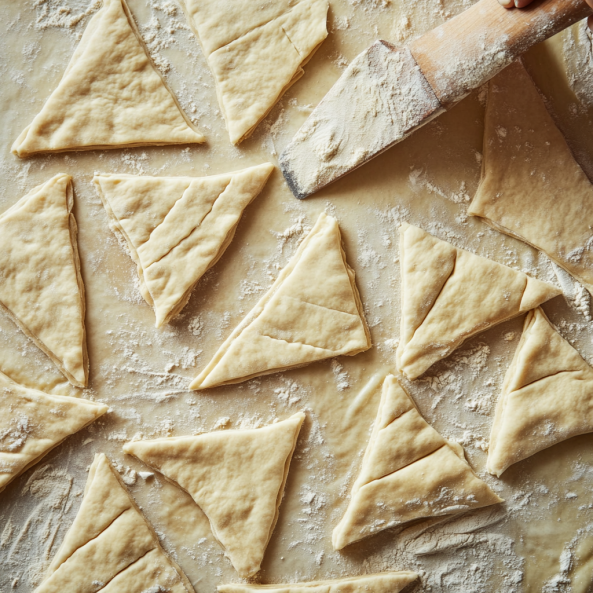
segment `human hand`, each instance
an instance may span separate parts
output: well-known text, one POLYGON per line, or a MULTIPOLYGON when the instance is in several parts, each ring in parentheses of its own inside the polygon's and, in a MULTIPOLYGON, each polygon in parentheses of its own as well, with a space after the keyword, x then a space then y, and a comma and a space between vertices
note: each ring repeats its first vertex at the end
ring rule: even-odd
MULTIPOLYGON (((498 0, 500 4, 506 8, 523 8, 532 3, 534 0, 498 0)), ((589 29, 593 30, 593 15, 588 17, 588 25, 589 29)), ((589 6, 593 9, 593 0, 585 0, 589 6)))

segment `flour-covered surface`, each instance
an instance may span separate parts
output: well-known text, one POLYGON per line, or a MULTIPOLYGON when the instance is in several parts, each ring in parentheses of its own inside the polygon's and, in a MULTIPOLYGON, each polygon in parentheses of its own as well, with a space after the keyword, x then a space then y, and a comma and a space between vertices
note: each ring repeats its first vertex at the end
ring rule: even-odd
MULTIPOLYGON (((405 383, 425 417, 441 434, 462 444, 474 469, 507 503, 448 521, 435 521, 386 532, 334 553, 330 533, 343 513, 376 414, 381 380, 393 368, 398 335, 400 291, 397 227, 404 220, 454 244, 546 280, 558 282, 550 261, 525 245, 494 231, 465 213, 479 181, 485 94, 479 91, 390 151, 305 201, 293 199, 278 170, 245 213, 232 244, 216 266, 203 277, 181 316, 160 331, 154 328, 154 314, 140 296, 134 264, 109 229, 107 216, 91 183, 94 172, 199 176, 234 170, 277 158, 300 125, 354 56, 379 36, 402 45, 472 3, 456 0, 331 0, 328 38, 305 68, 305 75, 288 92, 252 136, 238 148, 231 146, 218 108, 212 75, 177 3, 166 0, 130 0, 130 6, 156 62, 187 113, 207 136, 206 145, 57 154, 18 160, 8 149, 56 86, 96 4, 75 0, 26 0, 0 4, 1 101, 0 212, 14 203, 27 191, 60 171, 73 175, 83 275, 87 291, 90 386, 84 397, 109 403, 111 412, 69 439, 0 494, 0 591, 32 592, 80 506, 88 468, 96 451, 108 454, 164 543, 201 593, 213 593, 217 584, 240 580, 211 534, 206 518, 185 494, 121 451, 122 444, 135 437, 151 438, 264 425, 303 409, 308 414, 293 459, 278 523, 264 559, 261 583, 322 579, 383 570, 409 569, 421 572, 424 590, 436 592, 588 591, 593 565, 593 435, 578 436, 512 467, 499 480, 485 473, 486 452, 496 399, 521 332, 522 318, 507 322, 473 338, 414 383, 405 383), (188 384, 272 283, 322 210, 338 218, 349 263, 354 269, 375 346, 368 352, 213 390, 187 392, 188 384)), ((548 97, 582 164, 591 153, 591 120, 561 71, 563 43, 556 40, 533 50, 526 61, 548 97)), ((74 394, 51 363, 2 315, 0 319, 0 368, 17 380, 55 393, 74 394)), ((543 306, 554 325, 589 360, 593 360, 592 327, 585 317, 559 297, 543 306)))

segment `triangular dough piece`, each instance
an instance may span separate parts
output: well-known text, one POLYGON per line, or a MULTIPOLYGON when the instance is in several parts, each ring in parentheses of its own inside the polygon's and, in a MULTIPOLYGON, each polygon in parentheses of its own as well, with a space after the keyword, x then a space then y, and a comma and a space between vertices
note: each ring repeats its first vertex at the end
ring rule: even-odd
POLYGON ((104 454, 97 454, 90 468, 82 503, 75 519, 51 563, 45 578, 34 593, 78 593, 82 592, 127 593, 145 593, 149 591, 166 591, 172 593, 194 593, 193 587, 181 569, 163 550, 155 533, 138 508, 104 454))
POLYGON ((409 571, 398 571, 364 575, 331 580, 306 582, 291 584, 259 585, 254 585, 238 583, 218 586, 218 593, 249 593, 261 591, 268 593, 398 593, 419 578, 419 574, 409 571))
POLYGON ((532 80, 520 62, 515 62, 490 81, 486 114, 482 179, 468 213, 480 217, 493 228, 519 239, 542 251, 581 282, 593 295, 593 186, 574 158, 563 135, 555 124, 532 80))
POLYGON ((363 459, 361 471, 353 487, 350 501, 344 516, 333 532, 332 543, 336 550, 383 530, 412 520, 451 514, 503 502, 482 480, 476 476, 466 460, 461 446, 447 441, 422 418, 411 399, 393 376, 389 375, 384 381, 381 400, 373 431, 363 459))
POLYGON ((0 372, 0 492, 15 478, 37 463, 47 454, 61 443, 69 436, 79 431, 107 412, 108 406, 83 399, 49 394, 22 386, 0 372))
POLYGON ((578 353, 552 326, 540 307, 528 313, 525 320, 523 332, 512 362, 505 377, 500 398, 497 405, 490 440, 487 469, 491 474, 499 476, 510 466, 542 450, 574 436, 593 431, 593 370, 578 353))
POLYGON ((81 275, 77 241, 77 226, 72 212, 73 200, 71 176, 60 173, 48 181, 36 187, 0 216, 0 304, 24 333, 32 339, 39 348, 45 352, 73 385, 86 388, 88 378, 88 363, 85 328, 85 294, 81 275))
POLYGON ((244 209, 261 191, 274 168, 269 162, 236 172, 200 178, 142 177, 116 174, 95 176, 93 181, 109 215, 112 229, 124 237, 133 259, 137 265, 142 295, 155 310, 157 327, 162 326, 180 312, 187 302, 194 286, 204 273, 218 261, 232 240, 244 209))
POLYGON ((341 243, 340 231, 336 220, 322 213, 313 229, 300 245, 296 253, 269 290, 226 340, 203 371, 192 382, 190 389, 202 389, 220 385, 240 382, 259 376, 305 365, 312 362, 343 355, 354 355, 371 347, 371 340, 356 284, 354 271, 347 264, 341 243))
POLYGON ((303 67, 327 35, 326 23, 329 0, 281 0, 266 3, 224 2, 217 0, 182 0, 190 24, 200 41, 215 80, 219 104, 225 119, 231 142, 237 144, 250 135, 254 129, 272 108, 286 90, 304 74, 303 67))
POLYGON ((430 235, 421 229, 405 223, 400 228, 400 260, 402 283, 401 335, 397 351, 397 366, 410 380, 417 378, 436 362, 446 357, 470 337, 492 326, 517 316, 560 294, 560 290, 508 267, 455 247, 430 235))
POLYGON ((305 415, 301 411, 286 420, 258 429, 219 431, 201 435, 129 442, 124 447, 124 451, 135 456, 176 483, 189 494, 209 519, 213 534, 224 549, 232 564, 241 576, 248 577, 258 572, 267 546, 277 521, 289 467, 305 415))
POLYGON ((36 153, 152 145, 202 143, 205 139, 186 117, 153 64, 144 46, 132 16, 124 0, 103 0, 103 6, 91 19, 74 54, 59 84, 31 124, 21 133, 12 146, 12 152, 22 158, 36 153))

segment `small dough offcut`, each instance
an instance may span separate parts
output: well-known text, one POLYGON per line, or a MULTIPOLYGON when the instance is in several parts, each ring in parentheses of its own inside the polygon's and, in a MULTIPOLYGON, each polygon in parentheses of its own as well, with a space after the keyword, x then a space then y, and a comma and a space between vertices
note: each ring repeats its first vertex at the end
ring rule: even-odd
POLYGON ((498 477, 511 465, 571 437, 593 431, 593 370, 580 355, 552 326, 542 309, 538 307, 526 316, 523 332, 512 362, 506 374, 500 398, 497 405, 490 440, 487 465, 487 470, 498 477))
POLYGON ((14 479, 36 463, 69 436, 79 431, 107 412, 108 406, 83 399, 49 394, 22 386, 0 372, 0 492, 14 479))
POLYGON ((34 593, 79 593, 83 592, 102 593, 146 593, 150 591, 166 591, 170 593, 195 593, 192 585, 180 568, 162 548, 154 531, 144 517, 104 454, 97 454, 90 468, 82 503, 75 519, 50 565, 46 576, 34 593))
POLYGON ((399 344, 397 350, 397 368, 411 380, 416 379, 434 363, 446 357, 470 337, 492 326, 517 316, 560 294, 560 289, 530 277, 523 273, 456 247, 432 236, 421 229, 405 223, 400 228, 400 259, 402 286, 402 312, 399 344))
POLYGON ((239 584, 230 584, 218 586, 218 593, 255 593, 259 592, 276 593, 398 593, 418 579, 419 574, 409 571, 399 571, 342 578, 334 580, 317 581, 288 584, 261 585, 239 584))
POLYGON ((12 152, 21 158, 38 153, 154 145, 201 143, 206 139, 189 121, 153 64, 143 43, 132 16, 124 0, 103 0, 103 6, 91 19, 73 56, 60 82, 31 124, 21 133, 12 146, 12 152))
POLYGON ((269 162, 236 172, 199 178, 187 177, 155 177, 118 174, 95 176, 93 180, 109 216, 112 229, 126 240, 132 258, 137 265, 142 296, 155 310, 157 328, 169 322, 186 304, 196 283, 220 258, 232 240, 244 209, 261 191, 274 168, 269 162))
POLYGON ((239 575, 249 577, 258 572, 277 520, 290 464, 305 414, 299 412, 288 419, 259 429, 221 431, 200 435, 131 442, 124 445, 124 451, 135 456, 177 484, 190 495, 209 519, 213 534, 219 542, 239 575))
POLYGON ((225 341, 205 368, 190 385, 190 389, 203 389, 220 385, 240 382, 259 376, 305 365, 312 362, 343 355, 354 355, 370 348, 371 340, 355 280, 355 273, 348 265, 342 248, 340 231, 336 220, 322 213, 313 229, 300 245, 296 253, 269 290, 225 341))
POLYGON ((360 473, 352 488, 351 498, 343 518, 333 531, 332 542, 334 549, 339 550, 352 543, 391 527, 413 520, 452 514, 503 502, 482 480, 477 477, 465 459, 462 447, 456 443, 448 442, 422 418, 413 401, 392 375, 388 375, 383 383, 381 400, 372 433, 363 459, 360 473))
POLYGON ((0 304, 24 333, 32 339, 38 347, 46 353, 71 383, 78 387, 86 387, 88 380, 88 360, 85 327, 85 294, 81 275, 77 241, 77 225, 72 213, 73 199, 71 176, 59 173, 48 181, 36 187, 0 216, 0 304))
POLYGON ((303 67, 327 35, 326 25, 328 6, 328 0, 280 0, 265 3, 211 0, 182 0, 190 25, 199 39, 214 77, 220 107, 225 119, 231 142, 237 144, 249 136, 288 88, 304 74, 303 67))
POLYGON ((480 217, 493 228, 519 239, 542 251, 577 279, 593 294, 593 186, 575 159, 563 135, 555 124, 531 78, 520 62, 516 62, 490 81, 486 114, 482 179, 468 213, 480 217))

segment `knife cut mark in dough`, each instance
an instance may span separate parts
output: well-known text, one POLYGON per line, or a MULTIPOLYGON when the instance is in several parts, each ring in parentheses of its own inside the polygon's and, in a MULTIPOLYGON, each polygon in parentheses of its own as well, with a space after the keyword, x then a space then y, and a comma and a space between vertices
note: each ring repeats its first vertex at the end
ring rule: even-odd
POLYGON ((34 593, 79 593, 83 591, 109 593, 145 593, 149 591, 166 591, 170 593, 195 593, 192 585, 180 568, 163 550, 155 533, 144 517, 104 454, 97 454, 90 468, 82 503, 75 519, 50 565, 46 577, 34 593))
POLYGON ((69 436, 79 431, 107 412, 108 406, 79 398, 49 394, 22 386, 0 372, 0 492, 15 478, 40 461, 43 457, 60 444, 69 436))
POLYGON ((290 584, 256 585, 238 583, 218 586, 218 593, 248 593, 264 591, 272 593, 399 593, 419 578, 419 574, 409 571, 399 571, 397 572, 388 572, 351 577, 332 580, 306 582, 290 584))
POLYGON ((500 398, 497 405, 490 440, 487 469, 491 474, 499 476, 511 465, 571 437, 593 431, 593 370, 580 355, 552 326, 540 307, 528 313, 524 323, 523 332, 512 362, 505 377, 500 398))
POLYGON ((326 22, 329 0, 282 0, 260 4, 235 1, 223 2, 216 0, 182 0, 190 24, 200 41, 215 80, 218 99, 227 127, 231 142, 237 144, 249 136, 288 88, 304 74, 303 67, 327 36, 326 22))
POLYGON ((269 162, 236 172, 200 178, 186 177, 154 177, 113 174, 95 176, 93 181, 108 213, 113 231, 125 239, 133 260, 137 265, 142 295, 148 304, 154 308, 156 316, 156 327, 161 327, 181 311, 186 304, 196 283, 221 257, 232 240, 244 209, 261 191, 274 168, 269 162))
POLYGON ((78 387, 86 387, 88 379, 88 362, 85 327, 85 294, 81 275, 77 241, 77 225, 72 213, 73 199, 71 176, 59 173, 48 181, 36 187, 0 216, 0 304, 20 328, 39 348, 45 352, 72 384, 78 387))
POLYGON ((144 46, 132 16, 124 0, 103 0, 103 6, 91 19, 74 54, 59 84, 30 125, 21 133, 12 146, 12 152, 22 158, 36 153, 152 145, 201 143, 206 139, 189 121, 153 64, 144 46))
POLYGON ((288 419, 259 429, 221 431, 200 435, 131 442, 124 445, 124 451, 133 455, 177 484, 190 495, 208 518, 214 535, 224 549, 234 567, 241 576, 248 577, 257 573, 278 518, 280 506, 291 460, 305 413, 299 412, 288 419))
POLYGON ((560 294, 560 290, 508 267, 456 247, 432 236, 420 229, 405 223, 400 227, 400 261, 402 284, 402 312, 399 344, 397 350, 397 368, 411 380, 416 379, 434 363, 446 357, 470 337, 492 326, 517 316, 560 294))
POLYGON ((190 389, 200 389, 244 381, 262 375, 282 371, 340 355, 354 355, 371 347, 371 340, 356 284, 354 271, 348 266, 342 246, 339 228, 336 220, 322 213, 314 227, 298 248, 296 253, 269 290, 220 347, 210 362, 190 385, 190 389))
POLYGON ((593 295, 593 186, 574 158, 563 135, 555 124, 531 78, 520 62, 516 62, 490 81, 486 116, 482 178, 469 210, 470 214, 480 217, 493 228, 523 241, 542 251, 582 283, 593 295))
POLYGON ((339 550, 352 543, 388 528, 413 520, 457 513, 503 502, 485 483, 477 477, 465 459, 462 447, 456 443, 448 442, 422 418, 413 401, 392 375, 388 375, 383 383, 381 400, 370 440, 364 456, 360 473, 352 488, 351 500, 342 519, 333 532, 332 541, 334 549, 339 550))

